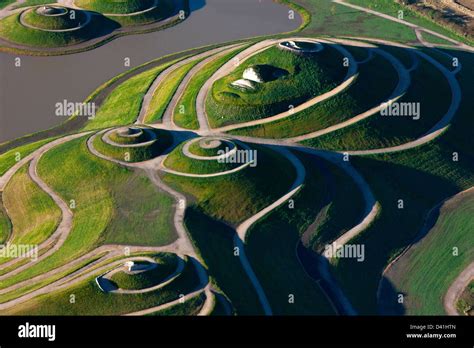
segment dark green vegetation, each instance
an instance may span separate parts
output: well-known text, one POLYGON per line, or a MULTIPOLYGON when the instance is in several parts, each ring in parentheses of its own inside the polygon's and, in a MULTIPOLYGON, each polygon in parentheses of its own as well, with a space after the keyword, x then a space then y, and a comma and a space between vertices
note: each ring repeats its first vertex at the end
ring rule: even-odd
POLYGON ((396 146, 414 140, 428 132, 435 124, 441 120, 448 110, 451 102, 451 91, 446 77, 430 63, 420 57, 420 66, 412 73, 412 82, 407 92, 398 102, 420 103, 420 119, 416 120, 412 117, 401 117, 383 116, 378 113, 353 125, 314 139, 306 140, 304 144, 314 147, 335 150, 360 150, 396 146))
POLYGON ((185 294, 194 291, 199 283, 195 268, 193 264, 189 262, 180 276, 173 282, 161 289, 152 292, 140 294, 109 294, 101 292, 96 283, 94 277, 73 287, 50 294, 40 296, 31 301, 17 306, 6 311, 5 314, 26 315, 119 315, 150 308, 156 306, 178 299, 180 294, 185 294), (71 305, 70 300, 70 294, 74 294, 76 302, 71 305))
POLYGON ((206 295, 203 293, 199 294, 199 295, 187 300, 185 303, 181 303, 169 308, 156 312, 150 314, 150 316, 196 316, 199 312, 206 299, 206 295))
MULTIPOLYGON (((237 130, 230 132, 234 134, 254 136, 269 138, 284 138, 296 136, 319 130, 338 124, 372 108, 378 106, 389 98, 398 83, 398 76, 396 71, 389 61, 377 54, 375 54, 374 58, 368 63, 359 66, 359 71, 356 81, 346 90, 324 101, 283 119, 269 123, 237 130), (377 71, 376 75, 373 71, 377 71)), ((330 133, 327 137, 331 137, 335 133, 330 133)), ((335 64, 340 64, 340 62, 332 62, 335 64)))
POLYGON ((472 231, 474 227, 474 192, 450 200, 439 210, 433 226, 425 237, 402 257, 389 272, 389 280, 396 285, 397 291, 405 294, 406 299, 404 305, 406 314, 413 315, 444 315, 443 298, 450 285, 457 277, 472 261, 474 257, 474 247, 472 243, 472 231), (407 272, 410 276, 406 277, 407 272))
POLYGON ((234 245, 233 241, 235 234, 235 230, 223 223, 216 221, 205 214, 197 207, 193 206, 187 209, 185 217, 185 225, 208 268, 208 272, 211 279, 228 297, 232 303, 238 315, 261 315, 263 312, 259 300, 249 279, 242 267, 238 256, 234 256, 234 245))
POLYGON ((460 314, 465 315, 474 315, 473 311, 474 305, 474 281, 471 281, 471 282, 466 288, 463 292, 458 300, 457 304, 457 308, 460 314))
POLYGON ((221 57, 216 58, 207 64, 190 80, 188 85, 177 104, 178 107, 174 110, 173 121, 179 126, 188 129, 196 129, 200 127, 196 116, 196 100, 199 92, 203 85, 220 67, 241 51, 248 46, 243 47, 221 57))
MULTIPOLYGON (((474 99, 465 97, 474 93, 472 82, 474 75, 473 69, 463 69, 458 76, 464 96, 461 106, 448 131, 435 141, 415 149, 399 153, 375 156, 368 158, 353 158, 352 161, 367 180, 382 208, 379 218, 353 242, 366 244, 366 261, 360 263, 353 260, 341 260, 337 266, 337 273, 350 300, 362 314, 376 313, 376 289, 383 269, 391 259, 412 242, 421 229, 427 212, 437 204, 461 191, 474 186, 474 161, 472 155, 472 134, 471 130, 474 126, 474 120, 471 116, 474 105, 474 99), (406 209, 397 209, 398 199, 404 199, 406 209), (453 162, 453 152, 458 153, 460 160, 453 162)), ((457 52, 463 66, 473 66, 474 60, 471 53, 457 52)), ((440 248, 450 248, 453 246, 443 243, 440 248)), ((422 294, 410 294, 415 297, 426 295, 422 294)), ((406 273, 408 279, 413 275, 406 273)), ((443 276, 450 273, 446 271, 443 276)), ((462 263, 462 258, 457 259, 462 263)))
POLYGON ((163 180, 173 186, 179 191, 191 195, 200 209, 211 217, 232 224, 236 224, 253 215, 273 202, 287 192, 293 182, 296 172, 288 161, 273 151, 260 146, 254 146, 258 151, 258 165, 254 167, 249 167, 234 174, 211 178, 188 178, 166 173, 163 180), (275 171, 278 167, 278 175, 268 181, 268 173, 275 171))
POLYGON ((146 289, 159 284, 168 277, 175 271, 177 264, 177 256, 174 254, 163 254, 157 255, 154 258, 158 266, 150 270, 136 274, 129 274, 122 271, 114 274, 110 279, 116 287, 121 289, 136 290, 146 289))
POLYGON ((291 105, 296 106, 318 95, 328 91, 341 82, 346 72, 341 63, 343 57, 337 50, 333 49, 329 45, 325 45, 325 50, 316 54, 302 56, 276 47, 272 47, 248 59, 230 74, 215 82, 207 98, 206 107, 210 123, 213 128, 228 124, 264 118, 289 110, 291 105), (253 68, 261 72, 264 83, 256 83, 255 90, 242 90, 230 85, 235 81, 241 79, 244 72, 248 68, 253 68))
MULTIPOLYGON (((0 37, 11 42, 27 46, 42 47, 46 48, 76 45, 81 43, 110 33, 118 27, 118 24, 104 17, 92 16, 91 21, 86 25, 79 29, 70 31, 60 32, 54 32, 30 28, 23 25, 20 21, 21 12, 5 18, 0 21, 0 37)), ((37 26, 47 26, 51 25, 55 26, 66 25, 65 23, 55 22, 54 24, 49 21, 37 21, 38 15, 32 15, 33 18, 28 18, 30 24, 37 26)), ((76 10, 77 18, 84 18, 85 15, 80 11, 76 10)), ((66 29, 74 24, 69 22, 66 28, 58 28, 61 29, 66 29)))
POLYGON ((15 0, 0 0, 0 9, 1 9, 15 2, 15 0))
POLYGON ((296 255, 296 247, 301 239, 315 249, 334 239, 351 227, 357 224, 362 213, 361 195, 350 178, 345 175, 335 166, 310 156, 300 156, 307 170, 307 177, 303 187, 294 198, 294 209, 286 203, 250 228, 247 240, 247 254, 266 293, 275 315, 332 315, 334 311, 317 283, 307 275, 296 255), (294 295, 295 303, 289 303, 289 294, 294 295))
POLYGON ((143 142, 138 142, 142 139, 135 139, 137 142, 122 147, 117 146, 110 144, 103 140, 104 135, 102 134, 97 135, 93 141, 94 148, 102 154, 108 157, 118 160, 131 163, 144 161, 152 159, 162 154, 172 143, 172 136, 168 131, 150 128, 149 131, 155 135, 156 138, 153 142, 153 137, 144 132, 147 135, 143 142), (133 146, 143 144, 145 146, 133 146))
POLYGON ((154 8, 155 0, 131 0, 116 2, 118 1, 88 0, 76 0, 76 5, 82 8, 100 13, 123 26, 142 25, 161 21, 169 17, 173 14, 174 7, 173 0, 162 0, 158 1, 158 5, 154 8))

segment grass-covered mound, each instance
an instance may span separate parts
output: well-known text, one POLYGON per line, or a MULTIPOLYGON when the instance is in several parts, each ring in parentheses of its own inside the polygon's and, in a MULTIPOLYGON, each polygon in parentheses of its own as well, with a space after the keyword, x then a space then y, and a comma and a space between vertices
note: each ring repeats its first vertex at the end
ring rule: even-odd
MULTIPOLYGON (((102 16, 92 16, 89 23, 76 30, 57 32, 47 31, 44 29, 37 29, 38 26, 55 26, 66 25, 71 26, 73 22, 66 24, 59 21, 44 20, 31 23, 26 21, 36 21, 38 16, 35 14, 30 14, 31 10, 27 10, 25 22, 32 24, 35 28, 28 27, 22 24, 22 13, 17 13, 0 20, 0 37, 5 40, 13 43, 27 46, 45 48, 61 47, 75 45, 110 33, 114 30, 118 28, 118 24, 102 16)), ((84 18, 83 11, 75 10, 76 18, 84 18)))
POLYGON ((8 315, 12 314, 27 315, 120 315, 153 307, 172 301, 177 300, 181 294, 186 294, 195 290, 199 283, 199 279, 195 267, 192 262, 188 262, 182 274, 174 281, 163 288, 156 291, 140 294, 112 294, 102 292, 97 285, 94 277, 75 286, 42 296, 38 297, 2 312, 2 314, 8 315), (76 294, 76 302, 72 304, 69 302, 70 294, 76 294))
POLYGON ((22 18, 23 23, 36 28, 48 30, 64 30, 76 28, 87 22, 87 14, 83 11, 70 9, 65 7, 41 6, 34 8, 30 8, 23 13, 22 18))
POLYGON ((295 179, 295 170, 289 161, 274 151, 262 146, 252 146, 258 153, 258 161, 255 167, 250 166, 233 174, 209 178, 192 178, 171 174, 164 174, 164 181, 176 188, 176 189, 193 197, 192 200, 199 210, 217 220, 232 224, 236 224, 255 214, 262 209, 269 205, 288 192, 295 179))
POLYGON ((169 154, 164 163, 166 168, 183 173, 202 174, 208 174, 224 172, 240 167, 251 161, 252 152, 246 151, 249 149, 236 142, 212 138, 201 138, 194 139, 177 147, 169 154), (229 157, 225 159, 226 154, 230 154, 232 150, 246 154, 240 158, 245 161, 237 161, 239 157, 235 156, 236 162, 229 157))
POLYGON ((419 67, 411 73, 412 81, 407 91, 397 102, 404 103, 420 103, 419 117, 397 117, 383 116, 378 113, 360 122, 314 139, 310 139, 304 142, 305 145, 332 150, 362 150, 395 146, 414 140, 425 134, 440 121, 449 109, 451 102, 451 91, 448 81, 441 71, 427 61, 420 57, 419 67))
POLYGON ((174 111, 173 119, 175 124, 186 129, 198 129, 199 125, 196 114, 196 100, 200 90, 205 83, 212 75, 219 68, 242 50, 249 46, 244 46, 233 51, 221 57, 215 59, 208 63, 198 72, 192 77, 180 98, 174 111))
POLYGON ((388 99, 397 85, 398 81, 398 76, 396 70, 388 60, 377 54, 375 54, 372 60, 368 63, 359 66, 357 78, 349 88, 326 100, 299 112, 282 119, 273 122, 231 131, 232 134, 270 138, 284 138, 297 136, 326 128, 348 120, 353 117, 381 104, 388 99))
POLYGON ((172 143, 172 136, 168 131, 149 128, 142 128, 132 127, 131 129, 121 128, 102 134, 97 135, 93 141, 93 145, 97 151, 104 155, 121 161, 134 163, 149 160, 162 154, 172 143), (123 133, 128 131, 133 132, 137 131, 138 136, 127 136, 123 133), (118 140, 115 143, 113 139, 118 140))
POLYGON ((126 14, 143 11, 149 9, 155 4, 155 0, 76 0, 75 3, 78 7, 106 14, 126 14))
POLYGON ((206 101, 206 108, 211 126, 216 127, 224 125, 268 117, 289 110, 290 106, 296 106, 333 88, 342 81, 347 71, 341 64, 342 55, 329 45, 324 45, 325 49, 315 54, 301 55, 274 46, 248 59, 230 74, 216 81, 213 85, 206 101), (253 88, 241 88, 232 84, 243 78, 247 69, 253 69, 261 82, 249 81, 253 88))
POLYGON ((175 6, 172 0, 159 0, 157 5, 155 8, 155 0, 76 0, 75 4, 84 9, 100 13, 108 17, 123 26, 143 25, 163 20, 171 16, 175 11, 175 6))
MULTIPOLYGON (((119 271, 111 276, 110 279, 117 288, 129 290, 137 290, 146 289, 157 285, 174 273, 176 269, 178 260, 176 254, 162 254, 155 257, 154 258, 157 264, 155 268, 142 272, 134 274, 123 271, 119 271)), ((134 263, 139 264, 139 261, 134 263)), ((149 266, 149 263, 145 264, 149 266)))

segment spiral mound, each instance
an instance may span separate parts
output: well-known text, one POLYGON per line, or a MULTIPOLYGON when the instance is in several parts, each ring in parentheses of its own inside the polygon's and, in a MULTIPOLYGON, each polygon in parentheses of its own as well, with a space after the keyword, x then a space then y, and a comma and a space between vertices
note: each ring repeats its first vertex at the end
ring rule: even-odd
POLYGON ((105 14, 130 14, 138 12, 147 10, 155 6, 156 2, 155 0, 119 0, 121 1, 113 0, 79 0, 75 2, 77 6, 88 10, 95 11, 105 14))
POLYGON ((84 11, 58 6, 47 5, 28 9, 23 12, 21 16, 21 24, 27 28, 45 31, 70 31, 79 30, 87 24, 88 18, 84 11))
POLYGON ((172 135, 167 131, 145 127, 133 126, 114 129, 106 131, 96 136, 93 142, 95 149, 105 156, 121 161, 128 162, 140 162, 152 159, 162 154, 164 150, 171 146, 172 142, 172 135))
POLYGON ((124 262, 114 269, 97 278, 97 285, 105 292, 142 291, 148 289, 157 289, 166 285, 179 276, 182 272, 187 262, 174 254, 164 253, 151 257, 140 257, 124 262))
POLYGON ((238 171, 252 165, 255 159, 255 152, 248 146, 242 143, 225 138, 219 137, 207 137, 203 138, 195 138, 179 146, 172 151, 163 163, 164 170, 174 174, 188 176, 192 175, 201 176, 214 176, 230 174, 238 171))

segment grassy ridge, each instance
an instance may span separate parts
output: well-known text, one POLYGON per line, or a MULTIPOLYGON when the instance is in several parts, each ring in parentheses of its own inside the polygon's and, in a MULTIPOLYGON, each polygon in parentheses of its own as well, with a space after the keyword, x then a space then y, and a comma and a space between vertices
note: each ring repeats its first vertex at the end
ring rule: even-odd
MULTIPOLYGON (((397 285, 397 291, 406 294, 405 309, 408 315, 445 315, 443 303, 444 296, 449 287, 456 278, 470 263, 474 257, 473 239, 471 232, 474 227, 474 197, 472 193, 448 203, 442 208, 436 223, 425 238, 400 259, 390 273, 393 282, 397 285), (453 248, 458 248, 459 255, 453 255, 453 248), (406 273, 410 274, 410 277, 405 277, 406 273)), ((391 299, 396 303, 396 298, 391 299)))
POLYGON ((127 80, 121 84, 110 93, 99 109, 94 119, 88 122, 84 129, 95 129, 130 124, 136 120, 139 114, 143 98, 156 77, 165 69, 177 61, 173 61, 146 71, 127 80))
POLYGON ((427 61, 422 60, 417 70, 412 73, 412 82, 406 93, 398 102, 420 103, 420 120, 415 120, 411 117, 398 117, 382 116, 378 113, 369 118, 350 126, 322 136, 317 138, 308 140, 302 143, 313 147, 334 150, 357 150, 379 148, 399 145, 417 138, 423 135, 437 123, 446 113, 451 102, 451 92, 448 82, 442 73, 427 61), (435 98, 433 96, 443 96, 435 98))
POLYGON ((185 221, 185 225, 208 268, 209 275, 214 283, 228 296, 238 315, 262 315, 263 311, 253 287, 242 267, 239 258, 234 255, 234 247, 233 240, 235 232, 232 228, 211 218, 200 210, 199 207, 193 206, 186 209, 185 221))
POLYGON ((325 49, 317 54, 308 56, 301 56, 275 47, 271 47, 264 51, 250 58, 238 67, 230 74, 218 80, 214 83, 206 101, 206 107, 211 126, 215 128, 223 125, 268 117, 288 110, 291 105, 296 106, 318 95, 328 91, 341 82, 345 74, 345 68, 340 64, 342 57, 338 51, 325 45, 325 49), (279 78, 270 78, 267 82, 258 84, 253 91, 243 91, 231 86, 232 82, 242 78, 243 70, 256 65, 263 66, 269 69, 280 69, 286 74, 279 78))
POLYGON ((153 95, 145 118, 145 123, 151 123, 159 121, 162 117, 180 84, 190 70, 202 60, 194 60, 172 71, 162 82, 153 95))
POLYGON ((22 159, 41 147, 41 146, 54 140, 56 138, 51 138, 24 145, 21 146, 8 151, 0 155, 0 175, 4 175, 17 161, 22 159))
POLYGON ((196 115, 196 101, 199 91, 204 84, 213 74, 219 68, 237 54, 248 46, 243 47, 235 50, 221 57, 215 59, 207 64, 190 80, 188 85, 177 104, 178 107, 174 110, 173 120, 179 126, 188 129, 199 129, 199 124, 196 115), (184 109, 184 113, 179 112, 181 107, 184 109))
MULTIPOLYGON (((357 207, 359 198, 356 190, 347 192, 339 187, 340 182, 329 185, 328 181, 331 177, 323 172, 328 170, 327 163, 323 163, 309 156, 300 156, 307 171, 306 181, 302 189, 294 197, 294 206, 292 210, 286 203, 251 227, 247 243, 247 253, 258 278, 265 290, 275 315, 330 315, 335 314, 325 295, 319 287, 305 272, 296 255, 296 247, 301 237, 308 229, 313 230, 318 224, 318 230, 311 233, 318 236, 320 243, 342 232, 344 224, 351 226, 358 222, 358 209, 339 210, 339 215, 331 214, 335 219, 340 218, 332 227, 327 225, 320 229, 321 220, 320 215, 330 201, 339 209, 343 208, 340 203, 348 200, 357 207), (291 293, 295 298, 295 303, 289 303, 288 297, 291 293), (343 194, 345 199, 341 199, 343 194)), ((351 180, 345 177, 343 183, 351 180)))
POLYGON ((7 185, 3 193, 3 199, 4 207, 8 210, 13 228, 11 242, 17 244, 39 244, 48 238, 54 232, 60 221, 61 217, 61 212, 54 202, 51 197, 47 194, 33 182, 28 173, 28 169, 29 165, 25 165, 15 174, 7 185))
POLYGON ((379 55, 375 55, 373 59, 368 63, 360 66, 358 76, 355 82, 346 90, 327 100, 281 120, 276 121, 269 123, 237 130, 230 132, 234 134, 271 138, 282 138, 296 136, 323 129, 347 120, 367 110, 379 105, 389 97, 393 91, 398 81, 397 72, 390 63, 379 55), (377 70, 377 74, 372 73, 377 70))
POLYGON ((287 192, 294 180, 295 171, 287 160, 265 148, 255 146, 258 151, 258 163, 256 167, 249 167, 237 173, 213 178, 189 178, 168 174, 164 175, 164 180, 181 192, 185 192, 194 198, 202 211, 214 219, 224 221, 231 224, 236 224, 253 215, 273 202, 287 192), (279 175, 268 181, 268 174, 275 170, 277 167, 279 171, 279 175))

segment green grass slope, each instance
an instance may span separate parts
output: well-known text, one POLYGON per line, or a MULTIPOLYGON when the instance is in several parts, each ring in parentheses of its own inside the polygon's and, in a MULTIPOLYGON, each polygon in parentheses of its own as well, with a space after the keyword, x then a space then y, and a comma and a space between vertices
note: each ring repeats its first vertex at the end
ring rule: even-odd
POLYGON ((434 226, 423 239, 402 257, 389 272, 390 281, 395 284, 398 292, 405 294, 404 307, 407 315, 444 315, 443 298, 449 287, 456 278, 470 263, 474 257, 474 247, 471 232, 474 227, 474 193, 470 194, 448 202, 441 210, 434 226), (458 254, 453 254, 453 248, 457 248, 458 254))
POLYGON ((206 101, 206 107, 211 126, 215 128, 224 125, 268 117, 288 110, 291 105, 296 106, 318 95, 328 91, 341 82, 346 72, 341 63, 342 55, 336 50, 325 44, 325 49, 317 54, 304 56, 282 50, 277 47, 272 47, 250 58, 238 67, 230 74, 217 81, 213 85, 206 101), (268 82, 261 83, 253 90, 243 90, 233 87, 231 83, 241 78, 245 69, 256 66, 265 67, 270 73, 274 70, 281 71, 284 75, 278 78, 272 77, 268 78, 268 82))
POLYGON ((221 57, 216 58, 204 66, 190 81, 177 104, 178 107, 174 110, 173 121, 179 126, 188 129, 198 129, 199 125, 196 114, 196 101, 199 91, 207 80, 224 64, 241 51, 248 46, 245 46, 221 57))
POLYGON ((11 242, 17 244, 39 244, 48 238, 54 232, 60 221, 61 217, 61 212, 54 202, 51 197, 47 194, 33 182, 28 173, 28 165, 25 165, 15 174, 7 185, 3 193, 3 203, 8 212, 13 228, 11 242))
POLYGON ((379 55, 377 55, 368 63, 360 66, 357 79, 348 89, 325 101, 283 119, 269 123, 231 131, 232 134, 255 136, 269 138, 283 138, 297 136, 326 128, 345 121, 359 114, 379 105, 390 97, 398 81, 398 76, 396 71, 388 61, 379 55))
POLYGON ((291 186, 295 177, 295 171, 288 161, 272 151, 262 147, 257 147, 258 153, 258 163, 256 167, 249 167, 234 174, 211 178, 190 178, 169 174, 164 175, 165 182, 173 186, 179 191, 190 195, 203 212, 216 219, 232 224, 236 224, 253 215, 286 193, 291 186), (279 175, 268 179, 276 167, 279 171, 279 175))
POLYGON ((46 48, 61 47, 76 45, 111 32, 117 28, 118 24, 103 17, 93 17, 90 23, 80 29, 66 32, 51 32, 25 27, 20 22, 20 14, 16 13, 0 20, 0 37, 7 41, 26 46, 46 48))

